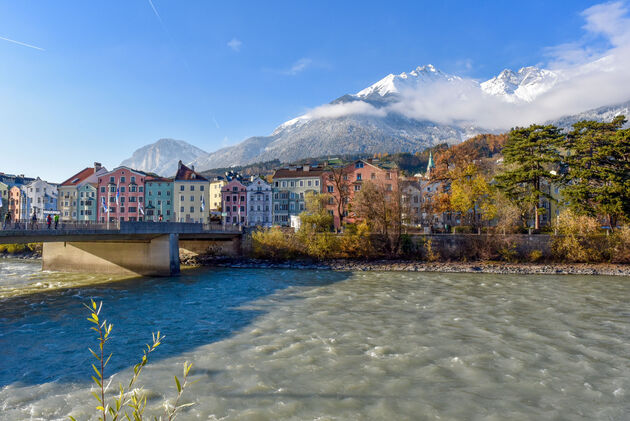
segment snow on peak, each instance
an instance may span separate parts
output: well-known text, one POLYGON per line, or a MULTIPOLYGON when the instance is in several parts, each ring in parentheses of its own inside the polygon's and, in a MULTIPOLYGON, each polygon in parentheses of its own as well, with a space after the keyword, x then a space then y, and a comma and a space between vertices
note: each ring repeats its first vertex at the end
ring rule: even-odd
POLYGON ((487 81, 480 84, 482 91, 487 94, 500 97, 507 102, 532 102, 536 97, 549 90, 558 82, 559 76, 558 74, 549 70, 537 68, 536 66, 522 67, 517 73, 509 69, 505 69, 497 76, 487 81))
POLYGON ((419 66, 407 73, 404 72, 397 75, 390 74, 374 84, 356 93, 355 97, 364 98, 376 95, 382 97, 389 94, 397 94, 406 89, 411 88, 415 89, 423 85, 427 85, 439 81, 452 81, 462 79, 456 76, 446 74, 437 69, 433 65, 429 64, 424 66, 419 66))

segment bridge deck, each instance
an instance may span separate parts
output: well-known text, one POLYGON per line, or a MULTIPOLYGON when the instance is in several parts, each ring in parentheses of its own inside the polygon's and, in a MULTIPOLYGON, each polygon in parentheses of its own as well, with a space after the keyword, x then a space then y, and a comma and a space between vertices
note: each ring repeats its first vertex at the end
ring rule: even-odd
POLYGON ((49 230, 43 223, 33 229, 26 227, 22 229, 14 229, 13 225, 10 229, 0 230, 0 244, 28 243, 39 242, 93 242, 97 241, 128 242, 148 241, 160 236, 170 234, 178 234, 180 239, 192 240, 196 239, 215 240, 227 240, 242 235, 240 229, 218 225, 195 223, 147 222, 122 222, 118 224, 112 223, 109 229, 106 224, 64 223, 60 224, 56 230, 52 226, 49 230))

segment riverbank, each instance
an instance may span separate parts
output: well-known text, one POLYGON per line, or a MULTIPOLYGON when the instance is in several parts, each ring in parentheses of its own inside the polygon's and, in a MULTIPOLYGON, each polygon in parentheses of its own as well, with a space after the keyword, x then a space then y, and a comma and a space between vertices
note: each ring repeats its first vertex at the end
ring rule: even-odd
POLYGON ((182 264, 188 266, 205 266, 239 268, 269 268, 350 271, 401 271, 424 272, 467 273, 516 274, 549 274, 630 276, 630 265, 610 264, 583 264, 579 263, 569 264, 541 263, 473 262, 426 262, 403 260, 376 260, 368 261, 346 260, 312 261, 299 260, 281 261, 274 261, 244 258, 221 258, 206 256, 189 256, 182 259, 182 264))

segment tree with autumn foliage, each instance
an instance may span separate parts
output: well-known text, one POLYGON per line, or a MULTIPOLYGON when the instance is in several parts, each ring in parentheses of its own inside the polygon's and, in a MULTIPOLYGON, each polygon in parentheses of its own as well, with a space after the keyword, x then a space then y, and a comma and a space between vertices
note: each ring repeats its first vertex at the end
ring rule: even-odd
POLYGON ((534 229, 540 229, 540 206, 542 197, 551 201, 555 200, 549 193, 547 186, 558 182, 559 178, 554 171, 561 162, 560 148, 563 144, 564 136, 559 128, 552 125, 532 125, 526 128, 516 128, 511 130, 503 151, 505 170, 500 174, 496 176, 497 186, 504 192, 506 196, 518 206, 522 206, 530 209, 534 220, 534 229))
POLYGON ((467 221, 468 225, 478 228, 485 222, 487 222, 495 217, 497 213, 491 186, 480 172, 478 168, 474 164, 470 164, 463 169, 453 172, 452 176, 450 202, 453 210, 462 214, 462 218, 467 221))
POLYGON ((391 184, 385 184, 369 181, 362 183, 361 190, 354 196, 353 209, 358 219, 368 224, 372 233, 378 236, 382 241, 384 250, 390 254, 395 254, 399 251, 402 231, 404 208, 401 192, 397 184, 393 188, 391 184))

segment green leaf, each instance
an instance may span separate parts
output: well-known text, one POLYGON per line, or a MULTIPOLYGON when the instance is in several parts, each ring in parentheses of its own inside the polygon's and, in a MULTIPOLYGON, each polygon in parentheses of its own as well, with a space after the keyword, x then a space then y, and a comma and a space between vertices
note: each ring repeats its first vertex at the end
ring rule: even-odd
POLYGON ((102 376, 100 372, 94 364, 92 364, 92 367, 96 373, 99 378, 102 379, 102 376))
POLYGON ((181 393, 181 389, 182 391, 181 385, 177 377, 178 376, 174 376, 178 392, 179 393, 181 393))

